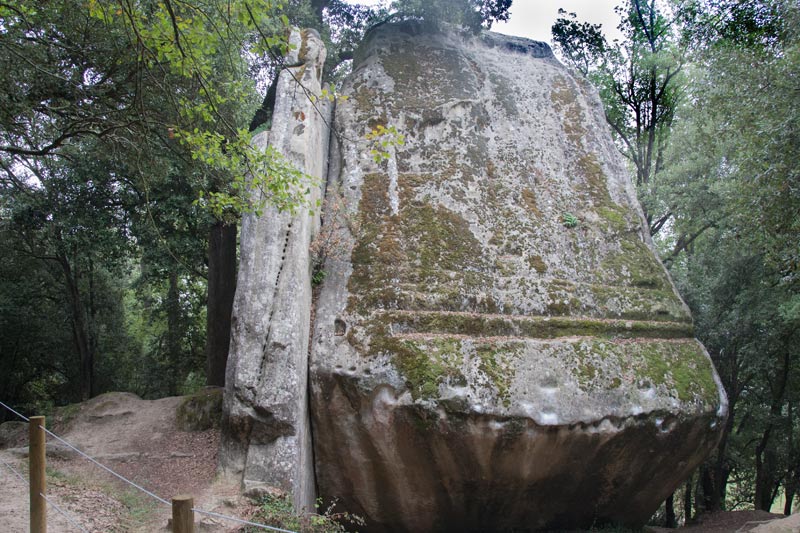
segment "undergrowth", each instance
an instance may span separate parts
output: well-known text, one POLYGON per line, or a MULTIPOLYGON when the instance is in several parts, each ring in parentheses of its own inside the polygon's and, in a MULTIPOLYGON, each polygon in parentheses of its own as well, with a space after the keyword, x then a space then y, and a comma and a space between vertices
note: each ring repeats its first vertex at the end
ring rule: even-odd
MULTIPOLYGON (((302 533, 345 533, 350 530, 345 525, 356 527, 365 525, 362 517, 345 512, 334 512, 335 503, 331 504, 320 513, 307 513, 299 514, 294 511, 291 501, 285 496, 277 496, 267 495, 259 500, 259 507, 251 520, 258 523, 302 533)), ((248 533, 256 533, 263 530, 252 527, 244 530, 248 533)), ((317 500, 317 511, 321 510, 321 501, 317 500)))

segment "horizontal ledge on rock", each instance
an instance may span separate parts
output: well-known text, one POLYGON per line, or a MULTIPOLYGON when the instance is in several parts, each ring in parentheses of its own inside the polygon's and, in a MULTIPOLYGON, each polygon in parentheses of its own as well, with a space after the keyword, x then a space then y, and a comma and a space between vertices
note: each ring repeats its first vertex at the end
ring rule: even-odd
POLYGON ((583 317, 506 315, 447 311, 392 310, 376 312, 376 318, 382 322, 390 323, 395 337, 401 338, 419 336, 444 336, 462 338, 474 337, 486 340, 494 338, 527 339, 554 339, 558 338, 607 337, 621 339, 694 339, 693 325, 689 323, 583 317))
MULTIPOLYGON (((420 341, 442 339, 447 339, 456 341, 465 340, 473 340, 481 344, 488 344, 508 342, 517 342, 534 341, 541 344, 546 344, 562 342, 576 342, 584 340, 598 341, 598 335, 571 335, 552 337, 499 336, 484 336, 461 334, 416 332, 418 333, 405 333, 395 334, 391 337, 399 340, 420 341)), ((632 337, 618 338, 608 337, 607 341, 612 344, 623 344, 657 342, 661 345, 665 342, 674 343, 694 343, 694 338, 676 338, 632 337)))

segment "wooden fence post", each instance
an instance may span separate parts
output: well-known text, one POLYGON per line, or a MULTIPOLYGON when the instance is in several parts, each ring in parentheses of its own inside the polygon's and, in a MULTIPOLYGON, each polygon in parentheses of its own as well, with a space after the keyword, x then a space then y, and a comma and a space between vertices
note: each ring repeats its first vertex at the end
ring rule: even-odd
POLYGON ((172 498, 172 529, 173 533, 194 533, 194 518, 192 509, 193 507, 193 497, 183 495, 172 498))
POLYGON ((29 467, 30 489, 30 533, 46 533, 47 528, 46 521, 46 501, 42 495, 46 494, 46 436, 44 431, 45 423, 45 416, 32 416, 29 421, 29 467))

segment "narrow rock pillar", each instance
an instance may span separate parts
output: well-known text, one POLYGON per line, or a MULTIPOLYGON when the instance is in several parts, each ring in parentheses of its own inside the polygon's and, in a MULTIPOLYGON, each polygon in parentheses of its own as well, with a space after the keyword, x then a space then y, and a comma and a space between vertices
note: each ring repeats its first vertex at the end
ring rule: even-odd
MULTIPOLYGON (((281 491, 292 496, 296 509, 313 509, 315 495, 307 399, 308 344, 311 315, 311 291, 309 245, 319 223, 319 214, 303 207, 293 214, 268 205, 261 214, 246 214, 242 220, 240 266, 232 319, 231 348, 226 373, 223 431, 220 464, 224 472, 240 476, 246 491, 281 491)), ((256 136, 254 142, 261 148, 273 147, 298 169, 309 176, 309 205, 315 206, 321 197, 327 161, 331 107, 324 99, 317 99, 321 91, 320 79, 326 51, 314 30, 292 31, 290 39, 293 49, 286 61, 286 65, 299 65, 281 71, 270 129, 256 136)))

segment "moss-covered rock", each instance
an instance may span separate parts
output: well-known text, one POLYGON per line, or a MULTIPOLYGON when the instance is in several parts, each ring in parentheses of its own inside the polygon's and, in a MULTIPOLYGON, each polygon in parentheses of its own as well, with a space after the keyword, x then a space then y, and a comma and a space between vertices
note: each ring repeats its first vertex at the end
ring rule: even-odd
POLYGON ((607 128, 598 96, 557 62, 544 45, 491 34, 470 38, 456 33, 427 34, 413 23, 381 25, 368 36, 342 91, 352 97, 337 105, 333 182, 354 222, 335 237, 348 252, 329 262, 318 302, 310 366, 311 397, 317 482, 324 497, 338 497, 347 509, 364 516, 373 531, 519 530, 580 527, 607 520, 640 525, 714 446, 727 404, 706 351, 694 338, 691 317, 654 252, 634 190, 607 128), (366 156, 373 145, 363 135, 378 125, 393 125, 406 136, 404 145, 389 145, 390 159, 378 162, 366 156))
POLYGON ((176 413, 176 422, 179 429, 186 431, 202 431, 214 428, 218 429, 221 423, 223 399, 223 387, 206 387, 196 393, 184 398, 177 408, 176 413))

